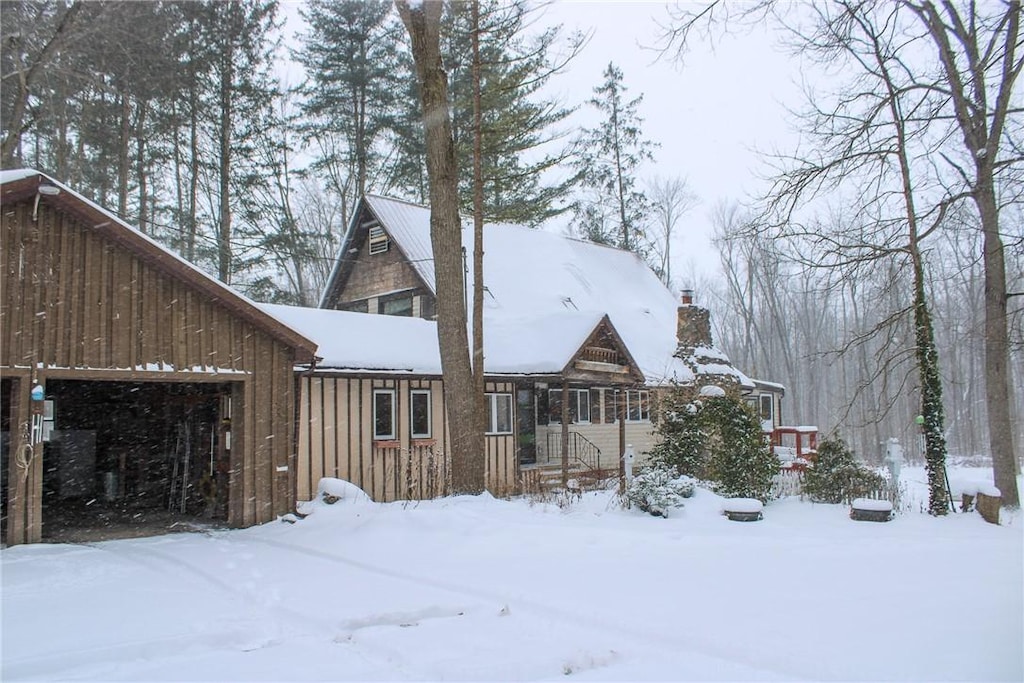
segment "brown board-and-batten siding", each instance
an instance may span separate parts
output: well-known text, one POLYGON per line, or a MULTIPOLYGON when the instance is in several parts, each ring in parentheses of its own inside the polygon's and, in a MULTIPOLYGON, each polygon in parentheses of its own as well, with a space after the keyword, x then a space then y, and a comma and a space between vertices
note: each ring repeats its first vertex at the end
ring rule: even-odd
MULTIPOLYGON (((96 208, 75 197, 44 198, 35 209, 33 195, 15 195, 16 184, 5 184, 2 211, 2 267, 0 287, 0 372, 15 380, 6 401, 11 412, 11 454, 27 445, 29 403, 28 393, 34 380, 45 387, 47 380, 79 380, 89 382, 164 382, 225 386, 231 399, 231 444, 227 523, 237 527, 267 521, 294 508, 294 365, 311 356, 314 345, 270 318, 242 299, 123 225, 116 225, 96 208)), ((42 457, 12 458, 5 477, 8 499, 7 543, 35 542, 41 539, 42 457)))
MULTIPOLYGON (((357 485, 378 502, 430 499, 450 494, 451 475, 447 421, 443 398, 443 382, 438 378, 343 376, 318 372, 300 375, 297 452, 297 499, 308 500, 314 496, 320 479, 324 477, 340 478, 357 485), (375 388, 394 390, 396 400, 396 438, 392 440, 374 440, 373 392, 375 388), (412 438, 410 415, 411 395, 414 390, 430 390, 431 415, 430 438, 412 438)), ((518 474, 514 433, 486 436, 485 485, 492 494, 500 496, 514 494, 518 474)), ((487 391, 514 394, 514 385, 504 382, 487 383, 487 391)))

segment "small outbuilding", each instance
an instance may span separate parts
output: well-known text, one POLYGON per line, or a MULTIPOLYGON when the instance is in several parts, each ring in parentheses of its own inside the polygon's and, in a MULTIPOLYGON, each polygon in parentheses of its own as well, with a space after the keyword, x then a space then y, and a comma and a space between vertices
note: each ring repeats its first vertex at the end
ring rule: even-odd
POLYGON ((295 365, 313 362, 316 345, 237 293, 66 186, 37 171, 0 171, 2 242, 0 269, 0 429, 2 433, 2 506, 4 543, 15 544, 57 538, 70 527, 138 526, 141 534, 192 519, 213 520, 236 528, 264 522, 295 509, 295 365))

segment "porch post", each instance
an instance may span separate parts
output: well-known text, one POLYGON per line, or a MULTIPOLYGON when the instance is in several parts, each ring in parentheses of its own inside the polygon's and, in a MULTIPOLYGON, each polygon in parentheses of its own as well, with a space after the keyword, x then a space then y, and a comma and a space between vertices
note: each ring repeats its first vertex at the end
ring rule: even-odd
POLYGON ((626 447, 625 413, 626 411, 626 390, 622 389, 618 392, 619 398, 616 404, 618 414, 619 458, 618 463, 620 488, 620 494, 625 492, 625 473, 623 457, 626 447))
POLYGON ((567 487, 568 481, 568 471, 569 417, 570 413, 568 403, 569 397, 568 382, 563 378, 562 385, 561 424, 561 482, 563 489, 567 487))

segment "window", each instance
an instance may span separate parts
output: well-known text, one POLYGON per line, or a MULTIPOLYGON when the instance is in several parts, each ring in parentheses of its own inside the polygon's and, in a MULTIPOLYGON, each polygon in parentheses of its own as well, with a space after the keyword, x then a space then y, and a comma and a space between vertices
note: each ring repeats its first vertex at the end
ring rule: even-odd
POLYGON ((488 409, 488 421, 487 434, 512 434, 512 393, 486 393, 488 409))
POLYGON ((368 313, 369 311, 367 298, 358 301, 345 303, 338 306, 339 310, 352 311, 350 312, 368 313))
POLYGON ((650 409, 649 392, 645 390, 631 390, 626 392, 626 414, 628 422, 645 422, 650 420, 650 409))
POLYGON ((548 401, 548 408, 549 424, 560 424, 562 412, 562 393, 561 389, 549 389, 547 393, 548 401))
POLYGON ((395 419, 396 410, 395 391, 391 389, 375 389, 373 393, 374 427, 373 436, 375 440, 392 440, 396 438, 395 419))
MULTIPOLYGON (((589 389, 569 389, 568 394, 570 423, 589 423, 591 419, 591 395, 589 389)), ((549 424, 557 424, 561 422, 562 408, 562 388, 548 390, 548 399, 550 414, 549 424)))
POLYGON ((773 396, 769 394, 763 394, 759 396, 760 406, 760 417, 762 421, 773 422, 773 396))
POLYGON ((412 438, 431 438, 431 393, 429 389, 413 389, 410 393, 410 408, 411 434, 412 438))
POLYGON ((605 423, 613 423, 617 421, 618 417, 618 412, 616 402, 618 392, 611 389, 603 389, 603 415, 605 423))
POLYGON ((369 229, 369 254, 373 255, 387 252, 389 248, 389 238, 383 228, 379 226, 374 226, 369 229))
POLYGON ((379 309, 380 313, 387 315, 402 316, 412 316, 413 310, 413 301, 411 296, 388 299, 381 301, 379 309))

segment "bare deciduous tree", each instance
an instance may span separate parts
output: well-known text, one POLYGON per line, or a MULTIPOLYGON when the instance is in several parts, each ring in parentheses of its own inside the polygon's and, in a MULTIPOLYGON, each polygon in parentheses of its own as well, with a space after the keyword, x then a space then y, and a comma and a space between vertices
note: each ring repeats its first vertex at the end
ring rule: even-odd
POLYGON ((687 180, 681 177, 656 177, 648 182, 648 197, 654 222, 648 231, 647 235, 651 251, 650 256, 653 266, 666 286, 672 287, 671 252, 673 238, 677 236, 677 225, 681 217, 697 204, 699 198, 690 190, 687 180))

